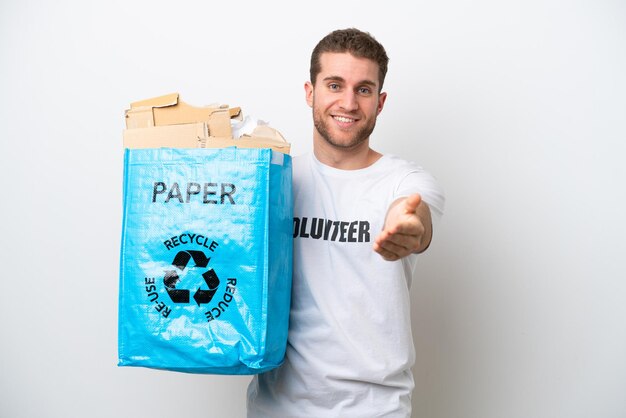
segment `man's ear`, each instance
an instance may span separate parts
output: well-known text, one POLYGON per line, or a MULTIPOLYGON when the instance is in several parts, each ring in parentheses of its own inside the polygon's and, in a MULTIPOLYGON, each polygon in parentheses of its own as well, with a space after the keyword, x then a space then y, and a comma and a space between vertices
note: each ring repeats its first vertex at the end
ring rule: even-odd
POLYGON ((306 97, 306 101, 309 106, 309 107, 313 107, 314 88, 311 82, 307 81, 304 86, 305 90, 306 97))
POLYGON ((381 113, 383 109, 384 105, 385 102, 387 97, 387 93, 385 92, 381 92, 379 95, 378 100, 377 115, 381 113))

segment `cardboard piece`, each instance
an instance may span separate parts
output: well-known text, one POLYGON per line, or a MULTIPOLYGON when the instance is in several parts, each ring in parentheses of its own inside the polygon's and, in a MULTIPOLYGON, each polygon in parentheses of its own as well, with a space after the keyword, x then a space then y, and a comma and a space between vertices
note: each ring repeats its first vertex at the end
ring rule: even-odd
POLYGON ((241 108, 237 107, 231 108, 227 105, 198 107, 187 104, 181 100, 178 93, 165 95, 131 103, 130 108, 125 111, 126 125, 123 135, 125 148, 156 148, 163 147, 186 148, 220 148, 233 146, 243 148, 271 148, 281 153, 290 154, 290 145, 279 132, 268 126, 258 126, 253 132, 251 136, 243 136, 237 139, 232 137, 231 119, 241 119, 242 115, 241 108))

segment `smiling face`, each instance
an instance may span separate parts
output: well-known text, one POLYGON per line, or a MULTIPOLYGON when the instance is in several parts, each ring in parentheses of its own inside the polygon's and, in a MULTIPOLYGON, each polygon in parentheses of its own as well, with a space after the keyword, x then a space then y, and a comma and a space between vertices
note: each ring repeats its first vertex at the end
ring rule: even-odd
POLYGON ((307 103, 312 107, 314 123, 314 146, 319 147, 329 147, 336 150, 351 150, 361 147, 369 147, 369 137, 375 127, 377 115, 381 112, 386 98, 386 93, 380 93, 379 74, 378 64, 370 59, 356 57, 348 53, 333 53, 325 52, 320 56, 321 70, 318 74, 315 83, 307 82, 305 86, 307 103))

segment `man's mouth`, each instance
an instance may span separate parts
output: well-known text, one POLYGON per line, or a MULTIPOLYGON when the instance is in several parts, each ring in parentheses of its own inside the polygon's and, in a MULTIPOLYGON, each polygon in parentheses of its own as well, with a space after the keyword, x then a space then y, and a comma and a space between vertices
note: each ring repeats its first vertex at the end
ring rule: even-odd
POLYGON ((344 116, 333 116, 333 118, 339 122, 344 123, 350 123, 355 122, 355 119, 346 117, 344 116))

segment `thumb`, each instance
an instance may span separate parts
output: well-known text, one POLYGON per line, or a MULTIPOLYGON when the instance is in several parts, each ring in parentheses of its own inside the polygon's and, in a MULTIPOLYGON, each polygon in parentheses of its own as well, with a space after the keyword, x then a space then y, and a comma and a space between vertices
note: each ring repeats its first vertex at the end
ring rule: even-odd
POLYGON ((420 194, 415 193, 415 194, 408 196, 405 201, 405 213, 410 214, 414 214, 417 208, 421 202, 422 201, 421 196, 420 194))

